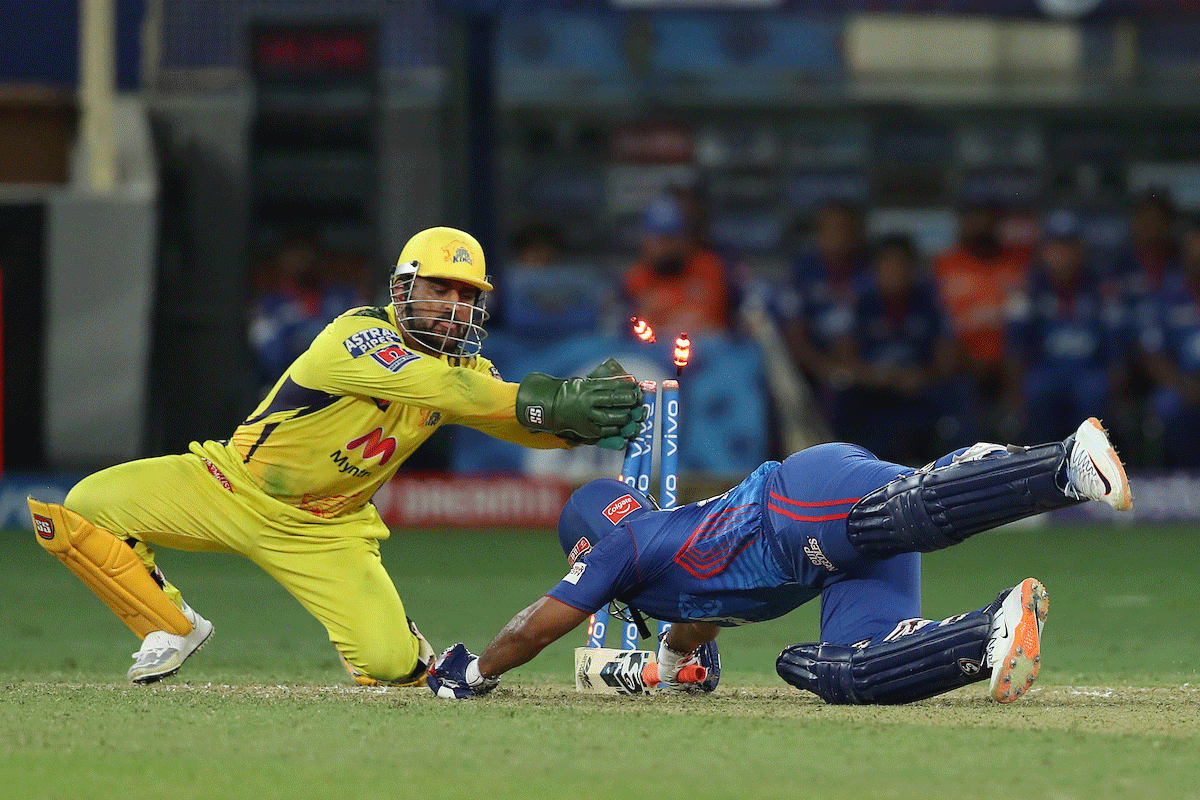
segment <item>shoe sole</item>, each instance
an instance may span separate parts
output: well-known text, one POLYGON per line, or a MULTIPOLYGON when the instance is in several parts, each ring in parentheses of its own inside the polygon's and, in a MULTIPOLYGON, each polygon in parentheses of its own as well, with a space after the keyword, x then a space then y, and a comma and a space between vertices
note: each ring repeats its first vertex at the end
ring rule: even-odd
POLYGON ((1133 508, 1132 496, 1126 472, 1120 458, 1111 444, 1101 423, 1096 417, 1089 417, 1081 428, 1081 432, 1087 440, 1083 444, 1094 465, 1103 478, 1111 483, 1111 488, 1102 500, 1119 512, 1133 508), (1100 465, 1093 454, 1097 450, 1101 451, 1102 458, 1108 461, 1111 468, 1117 474, 1109 475, 1100 465), (1093 436, 1084 426, 1091 425, 1098 437, 1093 436))
POLYGON ((1013 594, 1019 593, 1020 617, 1012 632, 1009 647, 998 665, 993 665, 993 677, 990 689, 992 698, 1002 704, 1010 703, 1020 698, 1032 685, 1040 670, 1040 630, 1045 621, 1048 608, 1048 593, 1037 579, 1027 578, 1006 598, 1002 612, 1006 614, 1011 610, 1008 606, 1013 594))
POLYGON ((190 657, 202 649, 211 638, 216 629, 213 625, 203 640, 185 656, 181 659, 179 663, 167 669, 157 672, 140 675, 129 680, 136 685, 145 685, 160 681, 177 673, 190 657))

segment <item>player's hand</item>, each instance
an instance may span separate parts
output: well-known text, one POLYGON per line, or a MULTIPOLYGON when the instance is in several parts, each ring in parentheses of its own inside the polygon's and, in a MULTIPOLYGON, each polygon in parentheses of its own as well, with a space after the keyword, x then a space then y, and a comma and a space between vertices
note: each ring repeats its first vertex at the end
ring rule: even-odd
POLYGON ((637 435, 643 414, 641 390, 632 376, 625 374, 602 377, 559 379, 540 373, 532 373, 523 380, 518 390, 516 402, 517 417, 521 424, 531 431, 552 433, 577 443, 597 444, 612 449, 620 449, 626 441, 637 435))
POLYGON ((615 358, 610 357, 586 375, 589 378, 609 378, 624 377, 633 378, 624 368, 615 358))
POLYGON ((427 686, 439 697, 446 699, 464 699, 485 695, 497 686, 500 681, 499 677, 489 678, 481 675, 478 668, 478 657, 471 653, 461 642, 445 650, 427 672, 427 686))
POLYGON ((717 687, 720 678, 721 666, 718 648, 715 640, 706 643, 687 653, 680 653, 667 647, 665 634, 661 639, 657 656, 659 676, 662 685, 676 691, 710 693, 717 687), (685 683, 678 680, 680 669, 694 665, 703 666, 707 673, 704 681, 696 683, 685 683))
MULTIPOLYGON (((588 378, 606 378, 633 377, 615 358, 609 357, 597 367, 588 373, 588 378)), ((593 444, 605 449, 620 450, 624 448, 628 441, 635 437, 640 429, 640 424, 631 435, 611 436, 585 443, 593 444)))

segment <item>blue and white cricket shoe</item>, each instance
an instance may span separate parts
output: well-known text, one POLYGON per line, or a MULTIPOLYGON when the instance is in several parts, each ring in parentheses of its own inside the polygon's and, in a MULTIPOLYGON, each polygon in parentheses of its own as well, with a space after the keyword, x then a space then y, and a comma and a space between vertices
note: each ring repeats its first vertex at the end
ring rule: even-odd
POLYGON ((1076 431, 1067 462, 1067 485, 1065 492, 1069 497, 1102 501, 1119 511, 1132 509, 1133 499, 1125 469, 1098 419, 1091 417, 1082 423, 1076 431))

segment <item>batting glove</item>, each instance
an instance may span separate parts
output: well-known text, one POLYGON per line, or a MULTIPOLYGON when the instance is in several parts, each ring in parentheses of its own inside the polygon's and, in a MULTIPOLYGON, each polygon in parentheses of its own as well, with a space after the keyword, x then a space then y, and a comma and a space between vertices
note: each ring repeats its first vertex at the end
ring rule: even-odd
POLYGON ((485 695, 497 686, 500 681, 500 677, 483 677, 478 668, 479 658, 470 652, 461 642, 445 650, 427 672, 427 686, 439 697, 446 699, 464 699, 485 695))

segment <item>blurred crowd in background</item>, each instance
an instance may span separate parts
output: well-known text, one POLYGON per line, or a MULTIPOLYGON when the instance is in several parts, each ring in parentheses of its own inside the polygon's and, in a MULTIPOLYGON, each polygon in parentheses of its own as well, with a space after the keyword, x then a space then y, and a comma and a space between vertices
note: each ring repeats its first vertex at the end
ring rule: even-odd
MULTIPOLYGON (((1168 191, 1151 189, 1130 202, 1128 242, 1102 254, 1086 242, 1081 218, 1072 208, 1051 208, 1038 215, 1033 240, 1014 244, 1004 233, 1007 208, 998 199, 966 198, 957 207, 957 242, 941 252, 924 252, 910 234, 899 230, 868 238, 864 223, 865 209, 844 200, 826 202, 804 224, 809 236, 793 256, 787 273, 773 280, 752 273, 735 253, 720 251, 709 240, 702 192, 689 188, 664 193, 644 209, 639 252, 625 270, 608 275, 579 267, 552 222, 531 222, 514 232, 491 311, 498 316, 492 331, 525 330, 546 338, 622 330, 629 317, 642 317, 662 331, 685 331, 702 343, 706 335, 742 336, 742 312, 748 304, 765 308, 783 335, 790 360, 811 389, 822 428, 833 439, 860 443, 883 458, 913 465, 974 441, 1039 442, 1060 438, 1088 415, 1103 418, 1127 458, 1139 466, 1186 468, 1200 467, 1200 451, 1192 445, 1200 428, 1200 225, 1181 218, 1168 191)), ((268 385, 336 312, 368 301, 380 288, 326 260, 313 237, 294 233, 271 255, 256 300, 251 331, 260 389, 268 385)))
MULTIPOLYGON (((0 194, 0 268, 3 272, 3 469, 72 470, 183 450, 193 439, 224 438, 330 319, 351 306, 385 304, 388 273, 401 246, 416 231, 439 224, 467 229, 482 242, 494 282, 484 353, 510 381, 533 371, 581 375, 612 354, 652 381, 674 376, 668 341, 686 330, 694 358, 682 380, 682 472, 725 479, 820 440, 857 441, 883 457, 914 465, 975 440, 1027 443, 1063 438, 1087 415, 1101 416, 1130 465, 1148 472, 1198 467, 1192 442, 1200 424, 1200 309, 1200 101, 1200 11, 1184 0, 923 0, 712 2, 579 0, 113 0, 109 33, 75 3, 9 3, 0 40, 0 194), (112 44, 107 81, 82 56, 86 30, 112 44), (643 316, 660 332, 656 348, 631 337, 629 318, 643 316), (112 131, 92 95, 111 91, 112 131), (80 385, 105 384, 110 391, 80 395, 80 385)), ((585 447, 551 458, 451 426, 437 432, 413 469, 593 477, 615 467, 585 447)))

